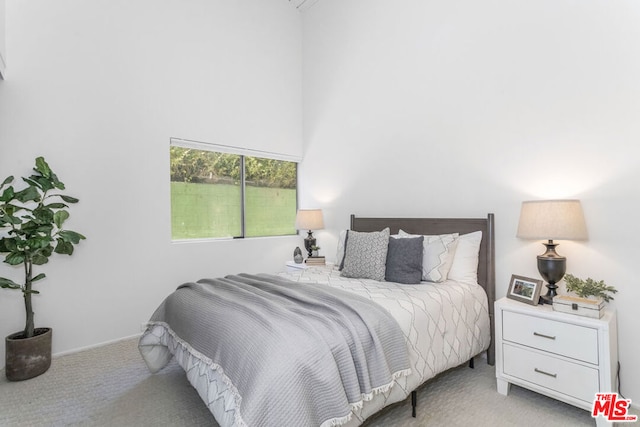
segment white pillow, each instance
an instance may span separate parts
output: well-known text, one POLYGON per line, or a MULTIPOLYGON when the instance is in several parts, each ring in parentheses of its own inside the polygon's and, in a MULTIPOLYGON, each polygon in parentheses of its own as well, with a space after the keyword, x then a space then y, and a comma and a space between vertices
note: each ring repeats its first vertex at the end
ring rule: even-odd
MULTIPOLYGON (((425 235, 423 243, 423 273, 422 280, 433 282, 442 282, 447 280, 450 268, 451 268, 456 250, 458 232, 453 234, 433 235, 425 235)), ((416 237, 400 229, 399 238, 416 237)))
POLYGON ((477 276, 480 244, 482 239, 482 230, 462 235, 457 238, 457 246, 451 267, 449 271, 448 278, 456 281, 468 283, 477 283, 477 276))

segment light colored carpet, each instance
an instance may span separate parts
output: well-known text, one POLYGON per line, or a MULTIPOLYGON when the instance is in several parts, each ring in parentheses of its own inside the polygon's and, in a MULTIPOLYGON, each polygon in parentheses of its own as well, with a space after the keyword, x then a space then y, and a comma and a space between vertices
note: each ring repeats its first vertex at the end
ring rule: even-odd
MULTIPOLYGON (((0 381, 0 426, 218 426, 188 381, 181 369, 174 361, 155 376, 149 373, 137 350, 137 340, 130 339, 124 341, 56 358, 48 372, 36 378, 21 382, 8 382, 2 371, 0 381)), ((374 416, 365 423, 365 427, 416 426, 591 426, 596 425, 588 412, 515 386, 507 397, 496 393, 495 370, 484 359, 476 358, 475 370, 464 366, 452 369, 424 385, 418 390, 418 418, 412 418, 410 400, 399 403, 374 416)))

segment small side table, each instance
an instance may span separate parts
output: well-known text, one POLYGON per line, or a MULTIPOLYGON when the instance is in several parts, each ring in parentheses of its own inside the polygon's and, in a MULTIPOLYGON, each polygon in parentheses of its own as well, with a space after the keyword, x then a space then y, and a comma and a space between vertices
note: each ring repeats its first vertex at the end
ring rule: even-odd
MULTIPOLYGON (((500 394, 507 395, 511 384, 517 385, 584 409, 591 411, 597 393, 617 392, 616 378, 618 361, 617 346, 617 323, 615 310, 606 309, 603 318, 597 319, 554 311, 550 305, 533 306, 505 298, 495 301, 496 371, 497 389, 500 394)), ((604 417, 600 416, 595 419, 598 427, 611 425, 604 417)))

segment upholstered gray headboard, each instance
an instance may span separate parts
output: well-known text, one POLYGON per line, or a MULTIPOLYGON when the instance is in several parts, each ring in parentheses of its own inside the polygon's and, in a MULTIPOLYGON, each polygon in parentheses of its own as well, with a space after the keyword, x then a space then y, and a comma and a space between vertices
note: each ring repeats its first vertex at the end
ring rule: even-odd
POLYGON ((367 232, 381 230, 389 226, 391 234, 398 233, 399 229, 412 234, 432 235, 454 233, 464 234, 476 231, 482 231, 483 236, 480 248, 478 271, 478 282, 485 290, 488 297, 492 342, 487 354, 488 362, 493 366, 495 353, 494 344, 494 318, 495 284, 495 253, 494 230, 494 214, 489 213, 486 218, 386 218, 358 217, 352 214, 350 226, 351 230, 367 232))

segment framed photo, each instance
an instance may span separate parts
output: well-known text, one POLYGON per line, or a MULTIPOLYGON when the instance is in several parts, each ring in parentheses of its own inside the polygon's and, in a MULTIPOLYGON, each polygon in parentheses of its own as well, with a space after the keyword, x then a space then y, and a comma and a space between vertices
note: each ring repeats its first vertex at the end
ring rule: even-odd
POLYGON ((533 305, 537 305, 539 300, 543 282, 540 280, 534 279, 516 275, 512 275, 511 278, 507 293, 507 297, 522 302, 533 305))

